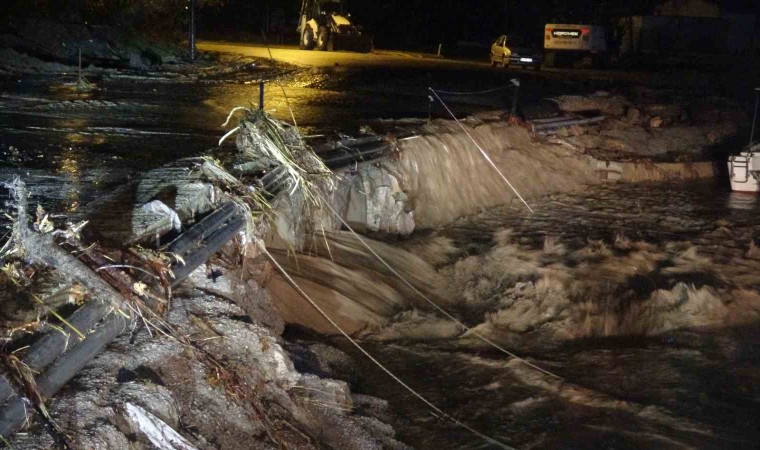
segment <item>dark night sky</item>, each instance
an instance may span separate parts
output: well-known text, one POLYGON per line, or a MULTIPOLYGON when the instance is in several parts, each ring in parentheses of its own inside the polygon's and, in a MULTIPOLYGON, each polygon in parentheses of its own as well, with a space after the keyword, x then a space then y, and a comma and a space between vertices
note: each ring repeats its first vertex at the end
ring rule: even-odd
MULTIPOLYGON (((355 20, 375 35, 376 46, 389 48, 430 49, 440 42, 450 45, 460 40, 486 42, 500 34, 511 33, 540 37, 544 23, 561 21, 605 24, 615 17, 638 14, 651 14, 659 0, 426 0, 344 0, 355 20)), ((214 12, 206 11, 201 14, 200 30, 214 31, 215 35, 244 32, 258 36, 269 13, 270 21, 280 13, 284 16, 286 30, 295 29, 300 0, 228 0, 226 6, 214 12)), ((725 11, 760 14, 760 0, 727 0, 717 2, 725 11)))

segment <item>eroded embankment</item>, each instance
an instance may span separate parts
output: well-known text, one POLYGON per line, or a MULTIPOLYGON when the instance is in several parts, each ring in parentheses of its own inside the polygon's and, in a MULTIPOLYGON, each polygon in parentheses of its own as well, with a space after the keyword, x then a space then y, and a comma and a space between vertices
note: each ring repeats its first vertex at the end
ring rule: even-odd
MULTIPOLYGON (((602 161, 552 139, 539 138, 523 127, 509 124, 505 121, 470 118, 463 122, 466 132, 455 122, 438 120, 415 129, 413 137, 399 140, 397 158, 358 166, 340 173, 331 197, 333 206, 356 231, 406 236, 415 230, 439 228, 465 216, 471 216, 498 206, 520 204, 515 189, 530 203, 549 194, 577 191, 585 187, 615 180, 623 182, 700 179, 713 175, 713 163, 657 163, 649 161, 623 162, 602 161), (484 150, 497 168, 491 166, 473 140, 484 150), (515 190, 505 184, 502 174, 509 179, 515 190)), ((293 217, 287 205, 281 206, 282 218, 292 217, 290 227, 283 218, 278 228, 284 240, 296 247, 305 247, 309 255, 287 256, 284 250, 280 258, 304 285, 350 333, 372 334, 395 314, 425 307, 425 300, 383 264, 351 233, 310 237, 306 245, 295 238, 299 217, 293 217), (348 263, 340 256, 350 244, 352 259, 364 261, 359 265, 348 263), (324 245, 335 246, 337 252, 330 253, 324 245)), ((431 252, 428 248, 416 247, 414 255, 363 237, 400 273, 415 280, 412 284, 439 304, 461 305, 461 292, 450 293, 445 281, 459 283, 449 274, 444 274, 444 280, 416 256, 431 252)), ((275 275, 273 285, 285 320, 329 334, 335 333, 283 279, 275 275)), ((316 229, 331 230, 342 224, 321 213, 322 226, 316 229)), ((461 329, 455 325, 446 327, 446 335, 456 334, 461 329)), ((505 261, 521 267, 521 261, 505 261)))
POLYGON ((500 171, 524 198, 531 199, 553 193, 574 191, 588 185, 609 181, 633 182, 685 180, 712 177, 717 173, 713 162, 657 162, 643 158, 623 162, 599 158, 577 148, 558 138, 540 138, 521 126, 510 125, 503 120, 469 118, 463 121, 466 133, 453 121, 437 120, 413 130, 415 136, 398 142, 398 160, 367 165, 341 174, 346 180, 345 194, 336 196, 336 202, 343 205, 347 220, 362 230, 405 235, 416 229, 433 228, 447 224, 458 218, 478 213, 489 208, 517 201, 517 196, 500 175, 500 171), (477 142, 498 169, 491 166, 473 141, 477 142))
POLYGON ((271 199, 281 192, 313 199, 317 188, 305 177, 327 174, 309 148, 298 144, 295 133, 259 110, 246 110, 237 127, 238 161, 258 163, 270 170, 240 179, 209 158, 190 158, 149 172, 87 208, 91 226, 84 238, 79 234, 88 222, 56 229, 60 216, 51 217, 39 206, 36 219, 29 225, 25 184, 18 179, 2 186, 13 194, 16 208, 2 216, 13 221, 0 246, 0 319, 0 329, 8 357, 16 362, 0 372, 0 435, 15 448, 165 448, 170 441, 172 448, 404 448, 382 416, 389 412, 386 402, 350 393, 347 356, 334 349, 282 339, 283 324, 264 287, 271 269, 262 240, 276 223, 269 215, 271 199), (16 388, 9 378, 27 379, 29 390, 16 388), (30 433, 13 433, 26 425, 30 433))

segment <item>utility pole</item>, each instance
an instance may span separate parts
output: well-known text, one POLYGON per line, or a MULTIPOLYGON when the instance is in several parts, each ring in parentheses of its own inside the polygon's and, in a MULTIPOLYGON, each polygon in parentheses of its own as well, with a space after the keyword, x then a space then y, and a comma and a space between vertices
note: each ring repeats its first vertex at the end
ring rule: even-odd
POLYGON ((195 6, 196 0, 190 0, 190 13, 189 36, 190 59, 192 63, 195 59, 195 6))

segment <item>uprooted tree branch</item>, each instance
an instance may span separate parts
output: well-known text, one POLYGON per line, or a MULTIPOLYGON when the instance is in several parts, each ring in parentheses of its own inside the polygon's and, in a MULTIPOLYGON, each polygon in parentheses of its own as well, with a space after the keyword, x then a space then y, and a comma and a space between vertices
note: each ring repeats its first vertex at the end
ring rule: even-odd
MULTIPOLYGON (((27 191, 25 185, 19 178, 7 185, 13 195, 17 215, 13 229, 12 240, 18 254, 30 264, 39 264, 57 269, 64 277, 85 287, 95 298, 74 313, 66 322, 66 328, 49 332, 29 348, 21 363, 30 373, 41 372, 40 376, 25 383, 25 390, 34 390, 38 399, 42 401, 50 398, 88 362, 131 323, 133 315, 122 295, 82 262, 58 246, 52 234, 42 234, 31 229, 29 225, 27 191), (66 358, 57 358, 70 348, 66 358), (97 323, 102 321, 99 327, 92 329, 97 323)), ((7 437, 27 420, 27 401, 24 396, 16 392, 6 377, 0 377, 0 400, 5 401, 5 406, 0 413, 0 434, 7 437)))

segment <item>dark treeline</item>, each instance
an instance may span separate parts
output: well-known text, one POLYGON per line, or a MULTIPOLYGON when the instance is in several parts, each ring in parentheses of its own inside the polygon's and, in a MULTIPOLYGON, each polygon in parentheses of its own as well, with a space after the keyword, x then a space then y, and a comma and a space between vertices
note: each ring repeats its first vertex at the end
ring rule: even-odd
MULTIPOLYGON (((544 23, 560 22, 608 24, 617 17, 638 14, 651 14, 660 0, 344 0, 345 10, 352 13, 353 19, 374 35, 377 47, 432 50, 440 43, 448 46, 459 41, 486 43, 500 34, 520 34, 540 38, 544 23)), ((29 17, 50 17, 63 21, 85 21, 91 24, 115 27, 147 37, 172 35, 180 39, 186 36, 189 0, 2 0, 0 4, 3 27, 29 17)), ((196 27, 200 36, 228 39, 250 38, 261 39, 263 29, 292 43, 296 42, 296 28, 301 0, 196 0, 198 7, 196 27)), ((755 0, 724 0, 717 3, 727 11, 757 13, 760 3, 755 0)))
MULTIPOLYGON (((85 23, 95 26, 107 26, 129 34, 135 34, 145 38, 163 38, 172 37, 181 38, 185 36, 184 31, 188 22, 188 0, 3 0, 0 4, 0 30, 14 27, 26 20, 44 18, 64 23, 85 23)), ((226 0, 197 0, 199 7, 210 10, 223 6, 226 0)))

